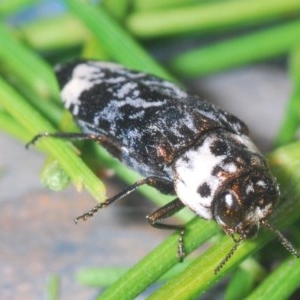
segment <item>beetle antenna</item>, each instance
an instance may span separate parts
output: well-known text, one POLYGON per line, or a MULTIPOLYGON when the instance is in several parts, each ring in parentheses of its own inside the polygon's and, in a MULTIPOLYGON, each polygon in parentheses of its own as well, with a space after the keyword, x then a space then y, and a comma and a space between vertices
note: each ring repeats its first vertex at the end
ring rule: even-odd
POLYGON ((237 249, 241 242, 242 242, 243 238, 241 235, 238 240, 233 239, 235 243, 234 245, 228 253, 219 264, 214 271, 214 274, 217 275, 223 267, 228 261, 232 256, 237 249))
POLYGON ((280 242, 286 249, 288 251, 294 256, 298 258, 300 257, 300 255, 299 253, 292 244, 281 232, 276 229, 269 223, 265 220, 263 220, 262 219, 261 224, 268 228, 271 232, 274 232, 277 236, 280 242))

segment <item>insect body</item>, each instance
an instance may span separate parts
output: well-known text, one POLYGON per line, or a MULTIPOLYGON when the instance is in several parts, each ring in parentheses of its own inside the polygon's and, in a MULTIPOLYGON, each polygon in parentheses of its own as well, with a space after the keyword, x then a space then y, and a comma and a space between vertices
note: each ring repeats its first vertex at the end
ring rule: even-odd
POLYGON ((297 257, 298 254, 287 240, 267 222, 267 218, 271 215, 278 200, 279 194, 278 185, 270 173, 266 161, 248 136, 248 130, 245 124, 237 118, 194 95, 188 93, 174 84, 151 75, 130 70, 116 64, 92 61, 77 61, 57 66, 56 73, 61 89, 61 94, 65 107, 70 111, 83 133, 64 133, 42 134, 35 137, 32 142, 44 135, 63 138, 90 139, 98 142, 117 158, 130 167, 142 174, 145 178, 137 182, 121 193, 99 204, 89 212, 76 219, 85 219, 91 216, 99 209, 125 196, 143 184, 151 185, 164 193, 178 195, 175 199, 147 217, 151 225, 162 228, 173 229, 179 228, 181 232, 179 246, 179 256, 184 257, 182 241, 184 230, 183 226, 163 224, 159 222, 186 206, 205 219, 213 219, 230 235, 238 234, 239 238, 232 250, 219 265, 216 272, 224 265, 242 240, 254 236, 261 224, 276 232, 284 246, 297 257))

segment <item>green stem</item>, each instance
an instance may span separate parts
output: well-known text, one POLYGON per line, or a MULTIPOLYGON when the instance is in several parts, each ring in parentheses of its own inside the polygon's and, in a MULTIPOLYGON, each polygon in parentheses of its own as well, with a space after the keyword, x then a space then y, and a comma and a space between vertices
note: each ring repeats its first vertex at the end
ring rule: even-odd
MULTIPOLYGON (((102 300, 123 298, 124 299, 133 299, 149 286, 152 283, 160 277, 175 265, 179 263, 176 251, 178 244, 178 233, 174 233, 173 235, 161 244, 127 272, 118 280, 107 289, 104 292, 98 299, 102 300)), ((208 222, 196 217, 186 226, 187 230, 184 240, 185 249, 186 255, 195 249, 201 244, 208 240, 211 236, 217 233, 219 229, 215 222, 208 222)), ((172 297, 168 297, 160 299, 172 299, 172 297)))
POLYGON ((29 141, 32 137, 33 136, 29 134, 27 130, 23 128, 20 124, 7 113, 1 110, 0 111, 0 126, 1 130, 18 139, 23 141, 24 142, 29 141))
POLYGON ((32 92, 36 92, 41 98, 50 98, 57 95, 53 95, 53 91, 57 91, 57 84, 51 68, 42 60, 36 55, 35 55, 24 46, 17 42, 6 28, 0 23, 0 53, 1 71, 5 74, 14 74, 14 80, 18 80, 22 85, 26 86, 32 90, 32 92))
POLYGON ((25 7, 32 5, 38 1, 36 0, 13 0, 15 1, 7 0, 3 0, 1 1, 0 2, 0 13, 2 16, 5 15, 11 14, 25 7))
MULTIPOLYGON (((130 269, 128 267, 97 267, 91 268, 84 269, 78 272, 76 276, 79 282, 87 286, 100 287, 106 287, 111 285, 130 269)), ((170 279, 176 275, 184 270, 189 262, 186 259, 184 264, 176 264, 170 271, 166 273, 161 277, 159 278, 158 282, 163 282, 170 279)))
POLYGON ((127 32, 120 27, 101 7, 96 7, 89 5, 77 0, 67 0, 66 2, 72 11, 80 18, 93 34, 96 39, 111 56, 115 60, 131 68, 151 73, 161 77, 174 80, 172 76, 165 71, 140 45, 129 36, 127 32))
POLYGON ((116 19, 120 21, 122 21, 125 17, 128 11, 131 4, 131 1, 127 0, 102 0, 103 6, 109 13, 111 15, 116 19))
POLYGON ((223 1, 221 0, 150 0, 152 1, 146 0, 134 0, 132 5, 136 11, 151 11, 177 7, 197 4, 200 2, 210 2, 223 1))
POLYGON ((256 284, 256 283, 260 281, 259 279, 266 277, 266 271, 262 269, 262 267, 253 259, 250 257, 244 261, 240 266, 232 275, 229 283, 226 288, 226 292, 224 296, 224 300, 245 299, 250 292, 256 284))
POLYGON ((47 290, 47 300, 57 300, 61 297, 59 297, 60 291, 60 281, 58 276, 56 275, 50 275, 52 276, 48 279, 47 290))
POLYGON ((254 33, 200 48, 179 55, 170 61, 170 68, 175 72, 181 76, 202 76, 239 66, 271 58, 282 55, 300 43, 300 21, 293 21, 254 33))
POLYGON ((66 48, 70 47, 74 47, 82 44, 90 38, 90 35, 87 29, 83 26, 81 22, 69 14, 63 14, 65 15, 55 16, 51 18, 36 20, 34 22, 26 24, 16 33, 21 34, 21 38, 29 45, 33 48, 39 51, 55 51, 66 48))
POLYGON ((233 1, 219 2, 205 5, 201 4, 183 8, 149 12, 137 12, 128 17, 127 23, 128 27, 133 34, 145 38, 179 34, 194 31, 202 34, 209 31, 216 30, 234 28, 247 25, 255 25, 280 18, 284 17, 288 14, 300 14, 300 2, 297 0, 253 0, 251 1, 233 1))
POLYGON ((293 258, 289 258, 274 271, 247 297, 247 300, 259 300, 270 299, 274 300, 289 299, 293 292, 299 287, 300 277, 300 260, 296 260, 293 258))
MULTIPOLYGON (((68 144, 62 141, 51 139, 43 139, 37 143, 40 146, 57 159, 61 166, 67 173, 78 190, 81 190, 83 186, 98 200, 103 200, 105 197, 105 189, 103 185, 95 175, 91 172, 68 144)), ((31 107, 24 98, 20 95, 10 86, 4 81, 4 80, 0 80, 0 103, 5 110, 16 120, 16 122, 26 130, 33 136, 40 132, 55 132, 56 130, 31 107)))
POLYGON ((292 81, 293 85, 293 89, 292 94, 286 108, 285 117, 283 121, 275 142, 275 147, 281 146, 288 143, 293 142, 296 138, 297 131, 299 127, 300 119, 300 71, 299 73, 300 67, 300 48, 299 46, 290 53, 289 68, 290 77, 292 81))

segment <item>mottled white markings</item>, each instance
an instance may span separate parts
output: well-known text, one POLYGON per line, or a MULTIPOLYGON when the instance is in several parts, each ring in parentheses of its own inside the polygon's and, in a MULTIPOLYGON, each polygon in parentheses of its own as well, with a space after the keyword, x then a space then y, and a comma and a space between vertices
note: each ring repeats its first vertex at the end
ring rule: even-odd
MULTIPOLYGON (((127 97, 126 97, 124 101, 116 101, 115 104, 119 108, 126 105, 129 105, 133 107, 138 108, 145 109, 151 107, 158 107, 162 106, 166 104, 166 100, 162 101, 155 101, 151 102, 144 100, 146 99, 138 98, 134 99, 127 97)), ((113 101, 110 102, 114 102, 114 99, 113 101)))
POLYGON ((245 192, 247 193, 245 194, 248 194, 252 192, 254 192, 254 188, 252 182, 251 184, 249 183, 246 188, 245 192))
POLYGON ((153 90, 158 89, 162 92, 178 97, 179 99, 181 98, 183 99, 187 97, 188 95, 185 91, 181 89, 177 86, 171 82, 167 81, 157 81, 154 77, 154 80, 144 80, 143 83, 148 86, 150 86, 153 90))
MULTIPOLYGON (((61 91, 61 96, 65 106, 68 110, 74 104, 73 113, 74 115, 78 115, 80 103, 79 99, 83 92, 88 90, 92 88, 97 84, 105 83, 116 84, 122 82, 127 79, 123 76, 115 77, 111 77, 105 78, 105 74, 103 71, 104 69, 115 70, 120 70, 120 66, 116 64, 112 63, 102 62, 91 62, 87 64, 84 63, 77 65, 73 70, 71 79, 64 86, 61 91)), ((130 90, 134 90, 136 87, 136 83, 128 83, 118 90, 116 97, 123 98, 130 90)))
MULTIPOLYGON (((216 155, 211 152, 211 149, 215 142, 220 137, 212 135, 205 138, 205 140, 202 145, 195 149, 191 149, 187 151, 180 157, 176 161, 174 165, 175 190, 181 201, 188 206, 199 215, 207 219, 211 219, 212 217, 210 208, 216 192, 223 183, 226 178, 223 176, 214 175, 213 169, 218 166, 222 167, 225 172, 233 174, 239 171, 237 166, 234 162, 225 164, 223 163, 226 158, 226 154, 222 155, 216 155), (207 184, 210 189, 210 195, 201 198, 198 188, 204 184, 207 184)), ((247 138, 245 139, 235 134, 227 133, 227 136, 233 138, 237 141, 237 144, 244 144, 251 152, 254 148, 253 143, 247 138)), ((229 207, 232 202, 232 197, 229 193, 225 199, 229 207)), ((246 189, 247 194, 254 190, 253 186, 248 185, 246 189)))
POLYGON ((204 143, 196 149, 188 150, 183 156, 179 157, 175 163, 174 169, 175 175, 175 190, 181 201, 202 217, 208 219, 212 218, 211 210, 210 207, 214 197, 215 192, 221 183, 221 179, 216 176, 212 175, 212 171, 216 166, 220 165, 225 156, 223 155, 216 156, 212 154, 210 148, 215 140, 213 137, 207 137, 204 143), (201 197, 198 191, 199 186, 205 183, 208 184, 211 190, 210 196, 206 197, 201 197))
POLYGON ((233 173, 237 171, 237 166, 233 163, 228 163, 230 164, 226 164, 223 166, 225 171, 230 172, 228 173, 233 173))
POLYGON ((137 113, 133 114, 131 114, 127 117, 132 120, 137 119, 143 118, 145 113, 146 112, 142 110, 137 113))
POLYGON ((132 129, 134 130, 129 131, 127 136, 128 140, 129 143, 127 144, 131 144, 131 140, 134 140, 139 139, 140 135, 140 132, 136 129, 132 129))
MULTIPOLYGON (((134 99, 127 97, 126 96, 125 100, 111 100, 107 105, 102 111, 96 113, 94 120, 95 124, 98 124, 100 118, 102 120, 113 121, 119 118, 119 120, 123 118, 123 116, 120 112, 120 108, 126 105, 129 105, 135 108, 142 109, 136 114, 131 116, 127 115, 128 119, 133 119, 135 115, 136 116, 139 116, 139 114, 143 115, 146 108, 153 107, 157 107, 161 106, 165 104, 165 101, 161 101, 147 102, 146 100, 139 98, 134 99)), ((112 130, 115 130, 111 124, 111 126, 112 130)))
POLYGON ((244 135, 240 135, 232 134, 232 137, 236 140, 241 144, 245 145, 249 151, 259 154, 260 153, 259 151, 253 142, 248 136, 244 135))
MULTIPOLYGON (((127 79, 123 76, 118 76, 120 77, 107 78, 105 79, 105 83, 114 84, 120 83, 125 81, 127 79)), ((112 92, 115 90, 112 88, 108 89, 112 92)))
POLYGON ((72 113, 75 115, 79 114, 78 113, 79 107, 81 103, 79 99, 79 98, 83 91, 88 89, 90 86, 85 83, 87 82, 80 80, 73 80, 75 79, 71 80, 65 85, 61 91, 61 96, 65 106, 68 110, 73 104, 74 107, 72 113))
POLYGON ((133 93, 134 98, 135 97, 138 97, 140 93, 140 92, 137 88, 133 93))
POLYGON ((121 99, 122 99, 133 91, 136 90, 137 86, 137 83, 133 82, 129 82, 127 83, 126 83, 121 87, 113 93, 113 96, 118 98, 121 99))
POLYGON ((266 181, 265 183, 263 180, 259 180, 256 184, 257 185, 265 188, 266 187, 267 187, 266 181))
POLYGON ((73 108, 72 112, 74 116, 78 114, 81 103, 79 99, 83 92, 88 90, 92 88, 96 83, 101 83, 102 81, 101 76, 96 76, 97 80, 91 80, 93 72, 95 72, 95 67, 85 64, 81 64, 76 66, 73 71, 71 80, 69 80, 61 90, 61 96, 65 106, 68 110, 73 104, 73 108))

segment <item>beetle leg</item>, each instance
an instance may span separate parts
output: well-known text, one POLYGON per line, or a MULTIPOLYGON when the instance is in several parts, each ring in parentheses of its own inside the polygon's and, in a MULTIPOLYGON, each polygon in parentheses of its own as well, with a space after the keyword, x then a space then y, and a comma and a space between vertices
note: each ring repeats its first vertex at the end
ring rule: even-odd
POLYGON ((114 202, 123 198, 135 191, 137 188, 145 184, 152 186, 156 184, 157 181, 162 182, 165 180, 155 177, 146 177, 148 178, 141 179, 136 182, 121 192, 107 199, 103 202, 99 203, 89 211, 78 217, 74 220, 76 224, 80 219, 85 220, 86 220, 91 217, 101 209, 108 206, 114 202))
POLYGON ((183 225, 167 224, 161 223, 160 221, 169 217, 173 215, 184 207, 184 205, 177 197, 176 199, 172 201, 161 207, 146 217, 147 218, 150 225, 156 228, 162 229, 175 230, 180 230, 178 242, 178 255, 180 259, 181 262, 185 256, 183 241, 183 239, 185 232, 185 228, 183 225))

